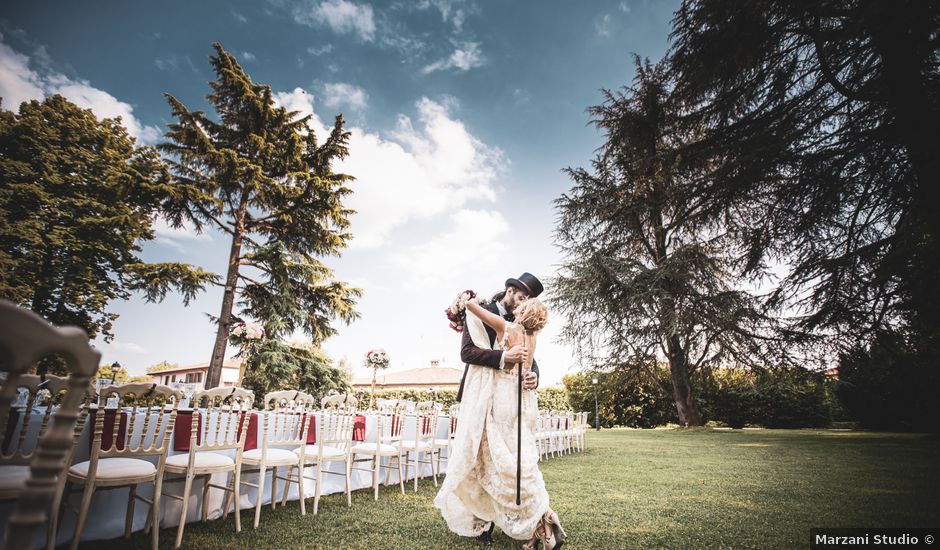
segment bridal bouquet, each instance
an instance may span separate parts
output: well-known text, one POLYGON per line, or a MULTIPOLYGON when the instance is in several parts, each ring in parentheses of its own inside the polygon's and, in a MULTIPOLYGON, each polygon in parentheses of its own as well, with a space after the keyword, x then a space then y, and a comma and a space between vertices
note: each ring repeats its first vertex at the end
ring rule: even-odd
POLYGON ((471 290, 465 290, 458 295, 453 303, 444 311, 449 321, 450 328, 458 333, 463 331, 466 320, 466 305, 471 299, 482 305, 486 301, 481 298, 477 298, 477 294, 471 290))

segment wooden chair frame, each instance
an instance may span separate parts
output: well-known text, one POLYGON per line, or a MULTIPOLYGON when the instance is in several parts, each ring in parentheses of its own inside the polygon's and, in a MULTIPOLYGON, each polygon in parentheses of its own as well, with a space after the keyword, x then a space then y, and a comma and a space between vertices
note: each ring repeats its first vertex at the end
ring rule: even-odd
MULTIPOLYGON (((64 359, 69 375, 58 407, 45 422, 43 433, 29 457, 29 474, 9 521, 5 537, 5 548, 31 547, 34 532, 45 522, 49 521, 50 507, 63 488, 63 472, 75 444, 75 431, 81 416, 81 407, 92 377, 97 372, 101 354, 89 346, 87 333, 76 327, 54 327, 37 315, 6 301, 0 300, 0 371, 7 374, 0 387, 0 423, 4 434, 9 420, 11 406, 21 379, 39 360, 55 354, 64 359)), ((50 531, 46 536, 51 536, 53 545, 55 533, 50 531)))
MULTIPOLYGON (((254 392, 240 388, 220 387, 195 393, 190 401, 193 411, 187 467, 179 468, 168 465, 164 468, 167 475, 183 474, 183 477, 167 478, 163 482, 184 480, 184 490, 181 496, 166 492, 163 496, 180 500, 182 505, 174 548, 181 547, 193 481, 198 477, 204 478, 201 521, 206 522, 208 517, 208 498, 210 488, 226 491, 226 498, 231 494, 236 503, 240 502, 240 479, 242 456, 249 424, 249 417, 254 401, 254 392), (208 466, 196 466, 199 453, 208 453, 233 449, 236 454, 232 465, 208 466), (232 472, 231 482, 225 486, 210 483, 212 474, 232 472), (215 413, 216 418, 215 429, 211 430, 209 421, 215 413)), ((235 533, 241 532, 240 511, 236 505, 235 516, 235 533)), ((223 512, 226 518, 229 510, 226 505, 223 512)))
POLYGON ((385 485, 389 485, 389 478, 392 470, 397 468, 401 493, 405 495, 404 482, 404 474, 402 464, 402 433, 404 421, 403 415, 398 412, 395 407, 391 406, 378 411, 375 416, 376 422, 375 442, 364 442, 351 448, 351 464, 363 462, 372 462, 371 468, 359 468, 352 465, 351 469, 370 472, 372 476, 372 486, 374 494, 374 500, 378 501, 379 489, 379 475, 382 468, 386 468, 385 485), (381 445, 392 445, 395 449, 394 454, 387 454, 381 450, 381 445), (388 464, 382 464, 382 457, 388 457, 388 464), (392 468, 391 461, 393 457, 396 462, 396 467, 392 468), (369 456, 369 458, 355 458, 360 454, 369 456))
POLYGON ((87 474, 83 475, 68 471, 62 509, 70 508, 78 517, 71 543, 71 550, 77 549, 87 518, 93 494, 100 489, 105 490, 126 487, 130 487, 124 537, 129 538, 133 528, 134 513, 136 501, 140 500, 151 506, 145 529, 150 531, 152 548, 156 550, 158 546, 160 518, 160 501, 165 463, 172 438, 179 403, 183 396, 179 390, 158 384, 136 383, 102 388, 99 396, 87 474), (100 463, 111 458, 157 459, 154 474, 145 476, 131 476, 109 479, 98 479, 97 474, 100 463), (114 395, 118 401, 111 436, 111 446, 106 449, 102 448, 106 403, 114 395), (68 501, 69 492, 72 486, 83 488, 80 507, 76 510, 68 501), (151 500, 136 493, 138 485, 148 482, 154 483, 154 495, 151 500), (126 431, 120 434, 121 416, 127 416, 126 431), (140 439, 133 445, 138 428, 140 432, 140 439))
POLYGON ((420 476, 420 464, 430 464, 435 488, 438 486, 437 477, 437 469, 431 453, 436 435, 439 414, 432 402, 423 402, 416 405, 414 416, 416 420, 414 441, 403 442, 403 450, 405 454, 405 465, 406 477, 412 464, 415 471, 414 484, 414 492, 417 492, 418 480, 420 476), (425 460, 421 460, 420 455, 423 451, 426 456, 425 460), (411 452, 415 454, 413 460, 409 460, 411 452))
MULTIPOLYGON (((304 478, 315 482, 315 490, 313 514, 317 514, 319 501, 322 491, 322 474, 343 475, 345 480, 345 492, 347 499, 347 506, 351 506, 351 451, 353 434, 356 412, 340 409, 323 409, 317 416, 317 426, 316 441, 314 445, 317 449, 317 455, 308 452, 308 445, 304 445, 299 451, 301 461, 296 478, 292 477, 293 467, 289 468, 287 475, 284 479, 287 484, 295 481, 302 487, 304 478), (340 462, 333 456, 325 456, 323 451, 326 446, 338 448, 344 453, 342 459, 344 466, 344 472, 339 472, 323 469, 324 463, 333 462, 340 462), (313 476, 302 475, 307 467, 312 467, 316 470, 313 476)), ((287 494, 286 489, 283 498, 286 504, 287 494)))

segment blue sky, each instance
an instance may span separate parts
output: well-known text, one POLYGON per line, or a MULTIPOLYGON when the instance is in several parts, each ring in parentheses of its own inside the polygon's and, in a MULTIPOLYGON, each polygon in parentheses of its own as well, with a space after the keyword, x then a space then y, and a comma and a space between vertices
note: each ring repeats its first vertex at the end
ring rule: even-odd
MULTIPOLYGON (((342 112, 352 130, 351 158, 338 168, 357 177, 348 205, 358 211, 351 221, 355 239, 342 257, 326 260, 339 277, 365 290, 358 309, 363 317, 323 344, 330 354, 359 366, 366 351, 383 346, 390 354, 392 371, 428 365, 433 358, 459 368, 459 336, 449 330, 442 311, 458 291, 468 287, 488 294, 500 289, 505 279, 528 270, 547 282, 560 259, 552 238, 555 213, 551 202, 572 186, 561 170, 567 166, 587 166, 602 137, 588 123, 585 108, 601 101, 600 88, 618 88, 633 79, 632 53, 658 60, 666 51, 674 1, 532 2, 433 1, 372 3, 359 0, 261 0, 254 2, 16 2, 6 6, 0 20, 0 95, 7 110, 23 100, 59 93, 102 116, 122 116, 131 133, 146 143, 157 143, 171 117, 162 93, 170 92, 191 108, 205 108, 211 43, 217 41, 236 56, 255 81, 270 84, 281 104, 314 116, 314 127, 342 112)), ((205 313, 218 314, 222 294, 213 288, 185 308, 177 295, 155 305, 137 298, 111 306, 119 314, 113 343, 97 342, 107 361, 118 360, 136 375, 161 359, 186 364, 209 360, 214 333, 205 313)), ((144 245, 143 257, 149 261, 183 261, 222 273, 229 244, 222 235, 172 229, 158 221, 157 239, 144 245)), ((578 365, 569 347, 554 340, 560 324, 549 322, 536 351, 545 384, 557 383, 578 365)))

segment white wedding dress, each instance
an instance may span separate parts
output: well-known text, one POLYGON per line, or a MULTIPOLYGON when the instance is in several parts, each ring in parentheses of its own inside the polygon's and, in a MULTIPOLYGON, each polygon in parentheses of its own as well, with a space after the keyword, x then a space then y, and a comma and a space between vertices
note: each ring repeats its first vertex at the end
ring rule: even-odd
MULTIPOLYGON (((471 365, 468 371, 458 418, 458 425, 448 462, 446 477, 433 503, 438 507, 450 530, 461 536, 474 537, 485 531, 491 521, 512 539, 528 540, 534 532, 541 517, 549 508, 549 498, 538 464, 539 456, 534 435, 537 412, 537 394, 533 391, 523 391, 522 432, 521 505, 515 505, 517 460, 517 376, 515 372, 471 365)), ((481 320, 467 310, 466 328, 476 346, 490 350, 489 341, 481 320)))

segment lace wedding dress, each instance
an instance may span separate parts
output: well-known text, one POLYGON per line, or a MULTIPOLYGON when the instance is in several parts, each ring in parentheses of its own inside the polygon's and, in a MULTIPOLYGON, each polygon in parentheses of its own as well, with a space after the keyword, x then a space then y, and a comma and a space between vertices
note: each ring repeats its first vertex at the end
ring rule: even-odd
MULTIPOLYGON (((487 529, 491 521, 507 535, 518 540, 529 540, 542 516, 549 508, 549 498, 537 463, 539 457, 534 435, 537 412, 537 394, 533 391, 523 391, 522 432, 521 505, 516 506, 517 380, 516 372, 471 365, 466 378, 456 434, 447 464, 446 477, 434 501, 451 531, 461 536, 475 537, 487 529)), ((481 320, 468 310, 466 327, 475 345, 490 350, 489 341, 481 320)))

